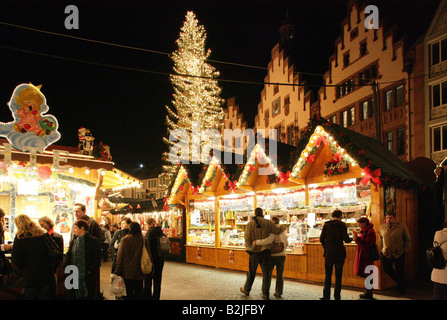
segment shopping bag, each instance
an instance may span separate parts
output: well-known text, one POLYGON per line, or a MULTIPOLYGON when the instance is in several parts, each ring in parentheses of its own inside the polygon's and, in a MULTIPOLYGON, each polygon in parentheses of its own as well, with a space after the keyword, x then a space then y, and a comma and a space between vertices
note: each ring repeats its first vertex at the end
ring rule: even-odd
POLYGON ((112 275, 112 281, 111 288, 110 292, 117 297, 121 297, 125 295, 126 291, 124 280, 121 276, 116 275, 112 275))

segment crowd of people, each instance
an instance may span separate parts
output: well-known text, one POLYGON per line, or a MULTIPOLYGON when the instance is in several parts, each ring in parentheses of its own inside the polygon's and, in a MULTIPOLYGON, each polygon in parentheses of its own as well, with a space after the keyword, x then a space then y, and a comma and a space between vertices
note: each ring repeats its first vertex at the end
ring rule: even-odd
MULTIPOLYGON (((86 214, 86 208, 84 204, 78 203, 73 206, 73 213, 75 218, 67 252, 64 255, 64 247, 62 235, 54 231, 54 222, 49 216, 42 217, 36 222, 25 214, 19 214, 14 218, 15 236, 13 243, 5 243, 5 237, 6 229, 4 220, 5 212, 0 208, 0 258, 2 268, 7 260, 4 253, 10 253, 12 262, 22 273, 23 296, 25 300, 49 300, 56 299, 57 285, 57 270, 60 265, 65 270, 75 268, 77 277, 65 284, 65 299, 72 300, 98 300, 102 298, 100 290, 100 272, 101 260, 107 261, 110 254, 112 258, 112 274, 123 277, 126 289, 124 296, 117 299, 138 300, 146 299, 155 301, 160 299, 162 273, 164 262, 163 256, 159 255, 157 242, 159 237, 163 235, 161 228, 157 226, 154 219, 148 219, 147 224, 148 229, 144 237, 139 223, 133 222, 128 217, 121 220, 121 230, 108 226, 101 226, 92 218, 86 214), (142 273, 140 264, 143 244, 152 262, 152 272, 148 274, 142 273)), ((0 289, 2 284, 4 270, 0 270, 0 289)))
MULTIPOLYGON (((126 293, 116 299, 141 300, 160 300, 162 273, 165 261, 159 250, 158 240, 163 234, 161 227, 150 217, 146 222, 147 230, 143 233, 140 224, 124 217, 118 226, 100 227, 94 219, 86 215, 86 206, 79 203, 74 205, 73 212, 76 220, 73 225, 68 251, 64 254, 63 236, 54 231, 54 223, 50 217, 41 217, 37 223, 24 213, 14 217, 15 235, 13 244, 5 243, 5 212, 0 208, 0 260, 3 274, 7 267, 5 253, 9 252, 15 266, 22 271, 23 281, 23 297, 29 300, 40 300, 55 299, 56 295, 57 269, 63 261, 63 267, 74 266, 78 272, 77 285, 66 286, 65 297, 72 300, 95 300, 101 298, 99 290, 99 273, 102 259, 107 262, 110 253, 112 260, 111 274, 124 278, 126 293), (144 247, 151 260, 152 271, 146 275, 140 265, 144 247)), ((344 244, 354 241, 357 245, 354 267, 354 274, 365 279, 372 273, 369 267, 374 265, 374 261, 380 257, 384 272, 396 282, 399 294, 405 294, 408 284, 405 274, 405 254, 409 251, 411 244, 410 234, 405 224, 396 220, 393 214, 386 214, 385 223, 378 227, 378 240, 372 224, 365 216, 357 220, 360 231, 354 231, 352 239, 348 234, 346 225, 342 220, 342 212, 336 209, 332 214, 332 219, 324 224, 319 239, 324 249, 325 277, 322 300, 329 300, 331 296, 331 279, 335 268, 334 300, 339 300, 341 296, 342 276, 346 253, 344 244), (377 245, 377 258, 372 257, 371 253, 377 245)), ((280 225, 279 218, 265 219, 261 208, 256 208, 254 218, 246 225, 245 236, 246 251, 249 255, 249 264, 245 284, 239 290, 248 297, 254 282, 258 264, 262 271, 262 289, 263 299, 269 299, 273 268, 277 272, 274 296, 280 298, 283 294, 287 239, 286 228, 280 225)), ((445 300, 447 296, 447 266, 443 269, 433 269, 431 276, 434 286, 433 299, 445 300)), ((440 246, 447 261, 447 219, 443 229, 435 233, 434 239, 440 246)), ((360 298, 373 299, 373 283, 369 283, 360 298)), ((0 273, 0 288, 4 279, 0 273)))
MULTIPOLYGON (((407 227, 404 223, 397 221, 395 215, 388 213, 385 219, 385 223, 379 226, 377 240, 373 224, 365 217, 358 219, 357 223, 360 231, 355 231, 351 239, 348 233, 346 224, 342 220, 342 212, 338 210, 333 210, 331 220, 324 223, 319 239, 324 249, 324 258, 325 276, 322 300, 330 300, 331 294, 332 274, 335 268, 334 300, 341 300, 341 294, 343 267, 346 257, 346 250, 344 244, 354 241, 357 245, 357 249, 354 264, 354 274, 365 279, 366 291, 358 296, 363 299, 373 299, 374 277, 366 284, 366 280, 374 270, 374 260, 380 259, 384 272, 396 282, 399 295, 404 295, 408 287, 408 283, 405 273, 405 254, 409 251, 411 244, 411 237, 407 227), (377 257, 372 257, 371 253, 376 247, 377 257)), ((249 255, 249 266, 245 283, 239 290, 245 295, 249 296, 256 274, 257 267, 261 266, 262 276, 262 299, 269 299, 270 289, 273 269, 276 268, 277 275, 274 296, 280 298, 283 293, 284 281, 283 271, 286 257, 287 237, 284 229, 279 224, 279 220, 275 216, 272 220, 264 219, 262 208, 256 208, 254 218, 247 224, 244 236, 246 251, 249 255), (276 243, 282 243, 282 251, 274 250, 276 243)), ((433 300, 447 300, 447 266, 443 269, 433 269, 431 279, 434 284, 433 300)), ((445 260, 447 260, 447 219, 443 229, 436 232, 434 239, 441 246, 445 260)))

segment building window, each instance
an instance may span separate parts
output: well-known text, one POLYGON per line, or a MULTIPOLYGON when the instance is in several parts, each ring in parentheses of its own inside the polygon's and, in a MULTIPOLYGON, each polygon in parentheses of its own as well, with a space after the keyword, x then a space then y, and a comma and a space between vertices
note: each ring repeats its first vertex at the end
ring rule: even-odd
POLYGON ((361 43, 360 44, 360 56, 362 57, 366 55, 367 53, 367 42, 365 41, 361 43))
POLYGON ((400 85, 396 87, 396 106, 401 106, 403 103, 404 98, 404 94, 403 85, 400 85))
POLYGON ((349 125, 354 125, 355 123, 355 107, 353 107, 349 109, 349 125))
POLYGON ((394 153, 393 135, 393 134, 392 130, 391 132, 386 133, 386 143, 387 147, 390 151, 394 153))
POLYGON ((348 125, 348 111, 346 110, 342 112, 342 121, 343 127, 347 127, 348 125))
POLYGON ((361 103, 361 120, 367 120, 369 117, 369 100, 368 100, 361 103))
POLYGON ((343 66, 345 67, 349 66, 349 61, 350 63, 349 59, 350 59, 349 53, 345 53, 343 56, 343 66))
POLYGON ((292 145, 294 145, 294 125, 291 125, 287 127, 287 144, 292 145))
POLYGON ((332 116, 330 121, 335 124, 337 123, 337 118, 335 114, 334 116, 332 116))
POLYGON ((392 109, 393 105, 393 90, 389 90, 385 92, 385 111, 388 111, 392 109))
POLYGON ((274 95, 279 92, 279 85, 275 84, 273 87, 273 95, 274 95))
POLYGON ((339 85, 338 86, 337 94, 337 98, 340 98, 350 93, 354 90, 354 88, 355 82, 354 84, 354 79, 350 79, 339 85))
POLYGON ((431 86, 431 107, 433 108, 438 107, 442 105, 447 104, 447 81, 445 82, 439 83, 431 86))
POLYGON ((443 39, 430 45, 431 51, 431 65, 434 65, 444 61, 447 60, 447 39, 443 39))
POLYGON ((399 156, 405 154, 405 128, 401 128, 397 130, 397 155, 399 156))
POLYGON ((443 126, 434 127, 432 130, 432 152, 442 151, 447 150, 447 125, 443 125, 443 126))
POLYGON ((275 126, 276 134, 276 140, 281 142, 281 125, 280 125, 276 127, 275 126))

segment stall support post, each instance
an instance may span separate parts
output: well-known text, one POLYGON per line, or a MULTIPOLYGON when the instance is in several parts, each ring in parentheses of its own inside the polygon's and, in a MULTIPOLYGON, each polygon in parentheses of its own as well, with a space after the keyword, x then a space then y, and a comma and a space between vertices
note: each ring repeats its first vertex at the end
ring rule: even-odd
POLYGON ((220 248, 221 243, 220 242, 220 223, 221 223, 220 219, 220 215, 219 198, 217 195, 215 198, 215 246, 216 248, 220 248))

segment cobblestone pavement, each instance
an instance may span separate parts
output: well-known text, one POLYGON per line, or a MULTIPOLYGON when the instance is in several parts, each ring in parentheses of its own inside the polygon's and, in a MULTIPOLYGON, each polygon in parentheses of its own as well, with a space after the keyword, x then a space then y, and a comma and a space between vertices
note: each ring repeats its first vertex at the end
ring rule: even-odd
MULTIPOLYGON (((251 292, 248 297, 242 294, 238 289, 244 284, 246 276, 245 272, 209 267, 178 262, 166 261, 163 272, 161 300, 235 300, 246 301, 262 299, 261 287, 262 275, 257 275, 251 292)), ((278 299, 273 296, 276 278, 273 276, 270 300, 319 300, 322 295, 323 285, 318 283, 311 283, 286 279, 284 285, 284 292, 282 297, 278 299)), ((376 300, 427 300, 431 299, 432 290, 430 284, 411 284, 406 296, 399 296, 394 293, 394 288, 382 291, 375 291, 374 295, 376 300)), ((114 296, 110 294, 110 278, 111 262, 103 262, 101 268, 101 290, 106 300, 115 300, 114 296)), ((358 295, 364 291, 350 287, 342 287, 341 300, 361 300, 358 295)))

